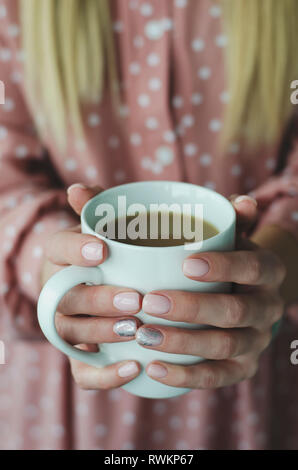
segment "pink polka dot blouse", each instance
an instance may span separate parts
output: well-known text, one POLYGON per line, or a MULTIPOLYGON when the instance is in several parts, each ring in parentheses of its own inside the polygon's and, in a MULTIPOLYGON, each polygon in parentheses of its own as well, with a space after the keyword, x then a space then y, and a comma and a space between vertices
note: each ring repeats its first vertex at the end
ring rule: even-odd
POLYGON ((222 159, 217 144, 222 125, 223 113, 229 97, 224 77, 224 49, 228 43, 222 28, 221 4, 210 0, 111 0, 112 13, 123 101, 117 113, 113 112, 109 96, 100 104, 85 107, 83 116, 87 139, 85 143, 69 135, 67 151, 59 151, 52 137, 42 142, 37 136, 23 82, 24 53, 21 49, 18 0, 0 0, 0 80, 6 84, 6 101, 0 105, 0 338, 6 343, 6 365, 0 365, 0 449, 223 449, 298 448, 298 372, 290 362, 290 342, 298 337, 298 315, 295 306, 289 309, 278 336, 263 355, 258 373, 252 380, 215 391, 195 390, 184 396, 167 400, 154 400, 138 398, 120 389, 91 392, 80 390, 72 380, 68 360, 45 340, 37 324, 36 303, 39 291, 39 270, 46 239, 51 233, 78 222, 67 206, 65 188, 78 181, 90 185, 100 185, 106 188, 126 182, 149 180, 170 180, 185 181, 212 188, 226 196, 254 191, 262 211, 259 224, 275 223, 298 236, 298 148, 295 134, 289 133, 284 153, 279 146, 258 148, 253 157, 243 145, 234 141, 222 159))

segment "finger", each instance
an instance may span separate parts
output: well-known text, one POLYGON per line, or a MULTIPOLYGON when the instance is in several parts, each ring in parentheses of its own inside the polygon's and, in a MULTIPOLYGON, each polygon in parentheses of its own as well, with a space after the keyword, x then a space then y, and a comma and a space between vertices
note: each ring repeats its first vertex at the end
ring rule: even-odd
POLYGON ((63 265, 92 266, 96 266, 102 263, 106 259, 108 250, 106 244, 101 240, 91 235, 77 233, 74 231, 61 231, 52 235, 49 239, 46 246, 46 257, 53 263, 59 265, 63 265))
POLYGON ((141 369, 139 363, 135 361, 124 361, 100 368, 90 366, 78 361, 72 359, 70 360, 72 373, 76 383, 81 388, 85 390, 100 390, 98 389, 106 390, 120 387, 133 379, 139 374, 141 369))
POLYGON ((131 289, 127 288, 103 285, 101 286, 93 286, 79 285, 70 290, 62 299, 58 307, 58 311, 66 315, 78 315, 82 314, 89 315, 118 316, 121 314, 136 314, 141 310, 142 296, 137 292, 131 289))
POLYGON ((254 376, 257 370, 258 364, 256 356, 246 355, 241 358, 218 361, 202 361, 200 364, 184 366, 158 361, 150 363, 146 368, 146 372, 151 378, 167 385, 186 388, 197 389, 215 389, 235 384, 254 376))
POLYGON ((98 194, 103 190, 101 187, 97 186, 92 187, 88 187, 80 183, 78 183, 69 187, 67 191, 68 196, 68 200, 71 206, 78 215, 80 215, 82 210, 84 206, 87 202, 98 194))
POLYGON ((146 324, 138 329, 136 335, 136 341, 142 346, 148 349, 153 349, 169 353, 192 355, 199 356, 208 359, 222 360, 239 356, 253 350, 259 353, 267 347, 271 338, 268 333, 261 333, 251 328, 237 329, 210 329, 196 330, 168 327, 161 325, 148 325, 146 324))
POLYGON ((141 326, 141 321, 136 318, 119 317, 115 319, 106 317, 101 318, 91 317, 82 318, 66 316, 59 313, 57 313, 55 319, 55 325, 59 336, 72 345, 85 344, 111 343, 116 342, 127 341, 134 339, 137 328, 141 326))
POLYGON ((285 274, 285 270, 283 265, 277 256, 272 251, 260 249, 261 250, 249 251, 219 252, 211 252, 193 255, 185 260, 183 264, 183 271, 186 276, 195 280, 211 282, 233 282, 238 284, 278 286, 284 278, 285 274))
POLYGON ((280 296, 277 292, 257 292, 246 294, 205 293, 176 291, 166 290, 168 291, 155 291, 145 295, 143 299, 142 308, 145 313, 154 316, 161 317, 167 320, 197 324, 208 325, 223 328, 234 328, 253 327, 257 329, 265 329, 280 319, 283 313, 283 302, 280 296))
POLYGON ((230 199, 236 212, 237 222, 237 232, 241 232, 249 230, 257 220, 258 209, 257 208, 257 201, 253 198, 247 195, 231 195, 230 199))

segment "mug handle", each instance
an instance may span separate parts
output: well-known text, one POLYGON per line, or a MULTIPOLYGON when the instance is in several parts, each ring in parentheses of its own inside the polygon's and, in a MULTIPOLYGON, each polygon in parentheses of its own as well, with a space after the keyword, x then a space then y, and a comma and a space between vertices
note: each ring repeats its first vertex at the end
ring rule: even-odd
POLYGON ((45 284, 40 294, 37 306, 38 320, 41 328, 48 341, 58 349, 68 356, 80 361, 96 367, 102 367, 107 364, 100 352, 93 353, 93 352, 82 351, 70 345, 59 336, 55 326, 55 316, 57 308, 61 300, 68 291, 79 284, 86 283, 89 285, 102 285, 102 270, 98 267, 88 267, 70 266, 54 274, 45 284))

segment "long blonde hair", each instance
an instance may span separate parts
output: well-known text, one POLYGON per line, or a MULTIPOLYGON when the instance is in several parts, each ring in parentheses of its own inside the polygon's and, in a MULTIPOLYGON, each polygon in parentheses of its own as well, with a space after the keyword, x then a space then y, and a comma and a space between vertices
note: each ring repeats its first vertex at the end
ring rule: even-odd
MULTIPOLYGON (((83 135, 81 116, 81 107, 84 103, 101 101, 105 85, 108 84, 113 96, 117 96, 119 90, 109 0, 20 0, 24 47, 26 55, 25 72, 28 93, 30 101, 35 110, 42 109, 46 122, 37 119, 37 125, 42 135, 49 128, 61 146, 65 144, 67 117, 79 137, 83 135)), ((289 92, 291 81, 298 78, 298 62, 296 50, 298 43, 298 0, 222 0, 224 15, 224 26, 228 39, 226 50, 226 68, 230 99, 226 109, 222 138, 224 145, 239 139, 252 146, 260 144, 271 144, 280 136, 292 111, 289 92)))

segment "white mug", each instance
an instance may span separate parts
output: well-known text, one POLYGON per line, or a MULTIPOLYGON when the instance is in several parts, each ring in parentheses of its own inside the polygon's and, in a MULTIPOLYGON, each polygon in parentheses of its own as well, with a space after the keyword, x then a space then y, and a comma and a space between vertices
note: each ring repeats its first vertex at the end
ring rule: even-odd
MULTIPOLYGON (((124 360, 136 360, 143 366, 140 374, 134 379, 126 384, 122 388, 135 395, 148 398, 168 398, 188 393, 191 389, 168 386, 152 379, 145 372, 146 365, 153 360, 157 360, 186 365, 198 363, 204 359, 197 356, 167 353, 142 347, 134 340, 116 343, 104 343, 99 345, 100 351, 95 353, 82 351, 66 343, 58 334, 55 327, 55 312, 60 301, 69 290, 78 284, 99 285, 103 284, 121 286, 132 288, 144 295, 151 291, 165 289, 204 292, 230 292, 230 283, 197 282, 185 277, 182 271, 183 259, 194 253, 208 251, 229 251, 234 249, 235 239, 235 212, 231 203, 221 195, 209 189, 187 183, 164 181, 154 181, 152 182, 141 182, 122 185, 104 191, 88 202, 83 209, 81 217, 82 232, 103 239, 108 246, 109 254, 107 261, 97 267, 86 267, 70 266, 58 272, 48 280, 41 292, 38 303, 38 318, 42 331, 50 342, 68 356, 95 367, 100 367, 124 360), (108 239, 97 233, 94 229, 98 218, 95 214, 96 206, 105 203, 111 204, 117 213, 118 196, 126 196, 127 204, 141 203, 149 208, 150 204, 195 204, 203 204, 204 219, 216 227, 219 233, 211 238, 202 241, 201 249, 190 250, 191 246, 186 250, 184 245, 164 247, 139 246, 108 239)), ((201 326, 182 322, 174 322, 148 315, 141 310, 136 316, 144 323, 164 324, 170 326, 197 329, 201 326)))

